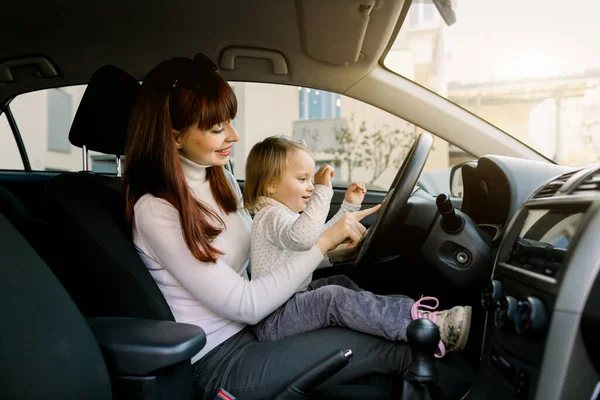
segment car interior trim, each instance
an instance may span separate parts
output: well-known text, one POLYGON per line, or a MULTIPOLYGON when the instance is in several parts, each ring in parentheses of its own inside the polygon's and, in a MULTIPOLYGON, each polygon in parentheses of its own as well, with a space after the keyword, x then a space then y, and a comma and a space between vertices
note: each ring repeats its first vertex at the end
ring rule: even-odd
POLYGON ((600 206, 593 204, 584 219, 584 224, 588 221, 586 226, 584 226, 575 244, 567 261, 570 266, 565 272, 562 278, 561 289, 556 304, 556 309, 564 311, 581 313, 591 290, 595 278, 600 271, 600 246, 598 246, 598 235, 593 233, 600 231, 600 206))
POLYGON ((498 265, 503 268, 510 270, 516 273, 517 274, 522 274, 535 279, 544 281, 550 284, 555 284, 557 283, 556 279, 549 277, 533 272, 521 269, 506 263, 499 263, 498 265))
POLYGON ((21 135, 13 114, 9 104, 5 105, 4 112, 7 118, 8 123, 11 129, 17 145, 21 158, 23 165, 24 171, 30 171, 32 170, 28 155, 21 135))
POLYGON ((546 347, 549 350, 545 352, 536 394, 535 400, 558 399, 586 398, 593 392, 598 376, 591 362, 584 345, 580 329, 581 312, 576 313, 559 310, 555 310, 550 327, 546 347))
POLYGON ((236 67, 236 61, 237 57, 242 57, 260 59, 265 59, 270 61, 272 66, 272 73, 276 75, 288 75, 288 66, 284 56, 280 53, 276 51, 267 49, 249 48, 239 47, 230 47, 222 51, 220 58, 219 67, 223 70, 234 70, 236 67))
POLYGON ((46 58, 42 57, 28 57, 24 58, 16 58, 4 61, 0 63, 0 82, 9 83, 16 81, 12 70, 15 68, 36 66, 43 78, 51 78, 59 75, 57 69, 53 64, 53 63, 46 58))

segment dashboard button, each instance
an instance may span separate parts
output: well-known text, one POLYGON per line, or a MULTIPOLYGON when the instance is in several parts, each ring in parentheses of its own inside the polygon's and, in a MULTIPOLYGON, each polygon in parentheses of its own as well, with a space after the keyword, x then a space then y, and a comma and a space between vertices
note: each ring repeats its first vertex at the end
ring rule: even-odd
POLYGON ((512 384, 514 381, 516 373, 516 369, 506 358, 501 356, 493 347, 490 354, 490 360, 491 364, 495 366, 496 368, 505 379, 512 384))
POLYGON ((481 303, 484 310, 488 311, 494 309, 496 304, 500 299, 502 295, 502 283, 497 280, 492 280, 488 286, 487 286, 482 293, 481 303))
POLYGON ((514 322, 515 330, 521 335, 529 336, 533 337, 541 334, 545 331, 548 324, 548 319, 545 307, 542 301, 534 297, 528 297, 518 302, 514 315, 514 322))
POLYGON ((517 301, 515 297, 510 296, 506 296, 500 299, 496 304, 496 309, 494 315, 494 319, 495 327, 499 330, 510 328, 512 324, 506 322, 512 321, 515 311, 517 307, 517 301))
POLYGON ((524 369, 520 369, 514 386, 515 390, 516 397, 520 399, 526 399, 528 396, 528 390, 530 379, 530 373, 524 369))

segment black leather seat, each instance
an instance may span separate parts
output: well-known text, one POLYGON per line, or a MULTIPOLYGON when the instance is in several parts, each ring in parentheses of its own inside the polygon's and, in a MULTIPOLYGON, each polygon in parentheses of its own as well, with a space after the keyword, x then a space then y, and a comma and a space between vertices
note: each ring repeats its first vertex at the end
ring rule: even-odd
MULTIPOLYGON (((101 175, 86 171, 60 174, 47 184, 46 194, 53 230, 61 239, 63 257, 66 261, 60 274, 62 282, 86 316, 112 316, 145 318, 174 321, 173 316, 163 296, 138 255, 132 243, 130 229, 124 221, 124 204, 120 178, 115 176, 101 175)), ((123 154, 130 114, 140 89, 139 82, 115 66, 107 66, 100 69, 92 76, 77 112, 68 138, 73 145, 108 154, 119 156, 123 154)))
POLYGON ((164 398, 191 399, 193 391, 190 358, 202 349, 206 341, 203 330, 197 326, 172 322, 127 318, 93 318, 87 322, 62 286, 33 248, 1 212, 6 207, 0 207, 0 316, 2 323, 0 352, 0 399, 147 399, 164 398))
POLYGON ((0 399, 33 399, 50 398, 73 399, 111 399, 111 386, 108 372, 99 347, 91 330, 73 302, 57 280, 30 245, 4 215, 0 214, 0 316, 2 323, 0 346, 0 399))
POLYGON ((55 253, 52 248, 52 244, 49 238, 50 232, 48 223, 35 217, 16 195, 7 188, 0 186, 0 209, 8 220, 25 238, 36 250, 44 260, 48 263, 55 258, 55 253))

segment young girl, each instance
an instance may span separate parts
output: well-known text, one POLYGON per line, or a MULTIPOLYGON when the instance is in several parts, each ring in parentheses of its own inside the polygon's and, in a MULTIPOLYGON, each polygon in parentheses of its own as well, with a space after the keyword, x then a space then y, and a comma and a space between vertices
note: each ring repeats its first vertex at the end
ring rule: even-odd
MULTIPOLYGON (((314 184, 310 181, 316 165, 310 154, 302 145, 282 137, 270 137, 255 145, 248 156, 246 167, 245 207, 255 214, 251 234, 251 279, 255 279, 278 268, 295 255, 310 250, 322 232, 334 224, 346 213, 359 210, 366 191, 363 185, 353 182, 347 190, 341 208, 329 222, 325 223, 333 193, 331 181, 335 171, 326 164, 315 173, 314 184)), ((438 325, 441 336, 438 357, 443 357, 446 351, 460 351, 466 346, 471 320, 471 308, 459 306, 443 311, 432 311, 439 305, 435 297, 426 297, 416 302, 406 297, 381 296, 362 290, 350 279, 341 275, 313 281, 310 273, 292 298, 253 328, 260 341, 273 341, 296 334, 335 325, 378 336, 395 341, 405 341, 407 325, 415 318, 428 318, 438 325), (436 303, 433 307, 421 303, 431 299, 436 303)), ((329 260, 325 256, 319 266, 330 266, 329 260)))

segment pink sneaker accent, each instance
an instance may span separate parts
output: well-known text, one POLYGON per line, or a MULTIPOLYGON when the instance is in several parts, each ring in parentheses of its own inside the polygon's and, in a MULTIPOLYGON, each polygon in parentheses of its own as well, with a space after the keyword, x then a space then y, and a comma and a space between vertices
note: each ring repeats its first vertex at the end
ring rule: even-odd
MULTIPOLYGON (((439 306, 439 302, 437 298, 433 297, 422 297, 414 303, 411 309, 411 317, 413 320, 420 319, 428 319, 435 323, 437 319, 438 313, 433 311, 439 306), (426 305, 421 303, 425 301, 435 301, 435 306, 426 305)), ((445 346, 441 339, 438 344, 438 352, 434 353, 436 358, 441 358, 445 356, 446 351, 445 346)))

